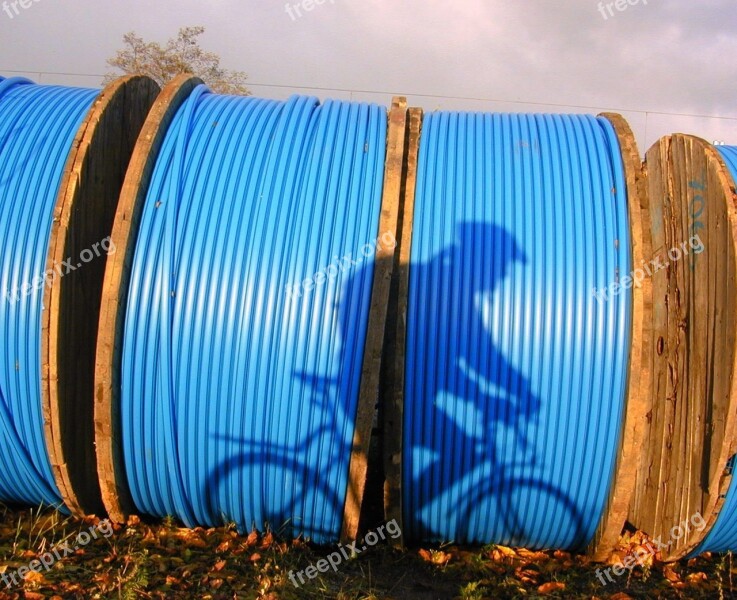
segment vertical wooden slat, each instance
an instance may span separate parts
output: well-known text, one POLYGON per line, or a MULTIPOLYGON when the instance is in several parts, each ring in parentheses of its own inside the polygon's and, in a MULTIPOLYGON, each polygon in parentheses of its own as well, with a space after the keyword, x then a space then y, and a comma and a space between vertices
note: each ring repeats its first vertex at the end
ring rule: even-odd
POLYGON ((111 236, 117 250, 107 261, 100 314, 95 376, 95 427, 97 450, 97 467, 103 502, 111 519, 121 522, 132 512, 133 505, 123 463, 120 424, 120 372, 122 337, 131 267, 137 238, 141 214, 155 164, 168 129, 177 111, 201 80, 182 74, 166 86, 153 105, 136 144, 120 197, 111 236))
MULTIPOLYGON (((384 429, 384 499, 385 517, 387 521, 396 520, 402 531, 402 469, 404 418, 404 391, 407 315, 409 292, 409 276, 420 139, 423 111, 419 108, 410 108, 408 114, 408 131, 404 167, 400 232, 393 300, 391 306, 394 316, 387 333, 386 360, 390 365, 384 385, 383 403, 384 411, 383 423, 384 429)), ((404 541, 402 535, 392 542, 401 547, 404 541)))
MULTIPOLYGON (((604 516, 589 551, 595 560, 604 560, 616 545, 625 524, 635 488, 637 475, 642 457, 641 449, 645 434, 647 417, 651 404, 651 328, 653 304, 652 299, 652 283, 650 277, 645 277, 640 284, 632 289, 632 323, 629 365, 629 375, 623 426, 611 494, 604 516)), ((652 259, 652 236, 646 175, 633 133, 624 118, 618 114, 606 113, 601 115, 610 121, 619 139, 627 189, 631 247, 633 267, 637 269, 652 259)))
MULTIPOLYGON (((355 425, 355 431, 350 463, 348 485, 341 538, 345 541, 357 539, 368 470, 368 455, 372 429, 377 410, 384 339, 394 262, 395 249, 383 243, 377 250, 367 337, 365 346, 358 408, 355 425)), ((407 98, 398 97, 393 100, 388 116, 387 149, 379 234, 383 236, 391 233, 397 240, 407 122, 407 98)))

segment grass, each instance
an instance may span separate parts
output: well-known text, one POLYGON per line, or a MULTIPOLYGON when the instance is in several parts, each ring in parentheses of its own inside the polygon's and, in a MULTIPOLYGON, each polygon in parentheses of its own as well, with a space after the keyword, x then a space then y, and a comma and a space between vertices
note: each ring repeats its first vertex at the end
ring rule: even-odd
POLYGON ((539 598, 727 598, 737 597, 733 582, 734 569, 731 555, 702 557, 668 566, 654 560, 603 586, 596 575, 597 566, 585 559, 562 552, 536 552, 499 547, 463 548, 449 546, 395 550, 385 545, 373 548, 296 587, 288 575, 318 563, 336 549, 316 547, 301 540, 281 541, 270 534, 239 535, 232 526, 213 529, 183 529, 171 518, 158 523, 145 523, 134 517, 127 524, 109 529, 110 536, 99 535, 87 545, 78 545, 79 536, 101 527, 96 519, 77 521, 57 512, 39 509, 18 511, 0 506, 0 577, 8 575, 66 543, 76 549, 55 562, 48 571, 30 575, 9 588, 0 581, 0 600, 85 598, 100 599, 177 598, 230 599, 251 598, 297 600, 369 600, 391 598, 400 600, 539 598))

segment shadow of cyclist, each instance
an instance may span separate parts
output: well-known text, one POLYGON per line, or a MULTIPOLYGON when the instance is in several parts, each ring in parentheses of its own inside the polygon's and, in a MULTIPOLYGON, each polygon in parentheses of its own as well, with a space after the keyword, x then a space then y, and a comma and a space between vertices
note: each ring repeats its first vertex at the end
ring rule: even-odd
POLYGON ((535 433, 542 404, 528 377, 531 364, 519 365, 524 341, 517 338, 523 316, 524 273, 518 273, 509 284, 505 283, 512 271, 527 268, 528 259, 510 232, 493 224, 468 222, 457 225, 454 243, 424 261, 420 256, 411 263, 406 350, 403 485, 405 535, 410 539, 428 541, 543 546, 539 511, 556 510, 570 529, 571 545, 581 545, 582 524, 579 511, 570 498, 545 480, 551 466, 541 464, 541 441, 535 433))

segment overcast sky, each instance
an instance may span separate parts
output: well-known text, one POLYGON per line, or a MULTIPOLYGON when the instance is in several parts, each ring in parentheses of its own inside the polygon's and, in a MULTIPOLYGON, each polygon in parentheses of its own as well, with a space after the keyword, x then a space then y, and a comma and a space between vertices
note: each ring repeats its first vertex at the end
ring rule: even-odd
POLYGON ((392 94, 408 95, 410 104, 435 109, 535 112, 596 112, 615 109, 629 118, 643 152, 661 135, 678 131, 737 145, 737 0, 630 0, 623 11, 598 0, 393 0, 327 0, 307 11, 300 6, 311 0, 290 0, 288 12, 285 0, 103 0, 34 0, 28 9, 0 13, 0 75, 19 71, 41 82, 98 87, 108 59, 120 47, 123 34, 132 30, 146 39, 164 42, 185 25, 204 25, 203 47, 220 54, 225 67, 247 72, 253 93, 281 99, 296 91, 327 97, 349 97, 389 104, 392 94), (41 72, 90 74, 94 77, 46 74, 41 72), (713 117, 676 116, 657 113, 675 113, 713 117), (300 91, 299 86, 330 89, 300 91))

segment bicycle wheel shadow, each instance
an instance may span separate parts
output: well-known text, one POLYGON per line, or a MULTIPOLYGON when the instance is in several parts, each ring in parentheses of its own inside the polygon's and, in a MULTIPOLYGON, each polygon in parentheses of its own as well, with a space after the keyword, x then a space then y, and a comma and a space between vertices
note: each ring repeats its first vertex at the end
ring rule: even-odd
MULTIPOLYGON (((513 295, 501 289, 513 269, 526 268, 528 260, 513 237, 501 227, 484 223, 459 224, 454 243, 428 259, 411 263, 405 383, 405 421, 403 471, 403 517, 405 538, 417 542, 495 543, 531 547, 582 548, 589 538, 578 502, 552 483, 550 457, 544 455, 545 441, 537 437, 537 425, 546 404, 531 387, 529 374, 506 357, 510 347, 519 348, 520 340, 513 339, 514 325, 513 295), (503 331, 501 343, 494 340, 493 330, 503 331), (551 538, 551 523, 557 530, 551 538)), ((236 522, 267 523, 289 536, 305 535, 325 544, 337 540, 346 499, 348 469, 354 431, 374 264, 371 259, 343 271, 325 287, 335 287, 335 293, 318 289, 301 299, 314 323, 323 323, 330 341, 323 351, 332 354, 324 369, 316 369, 306 361, 272 366, 290 379, 291 388, 312 418, 280 440, 219 438, 230 446, 229 456, 212 471, 208 482, 210 510, 229 520, 227 495, 249 494, 253 500, 236 522)))

